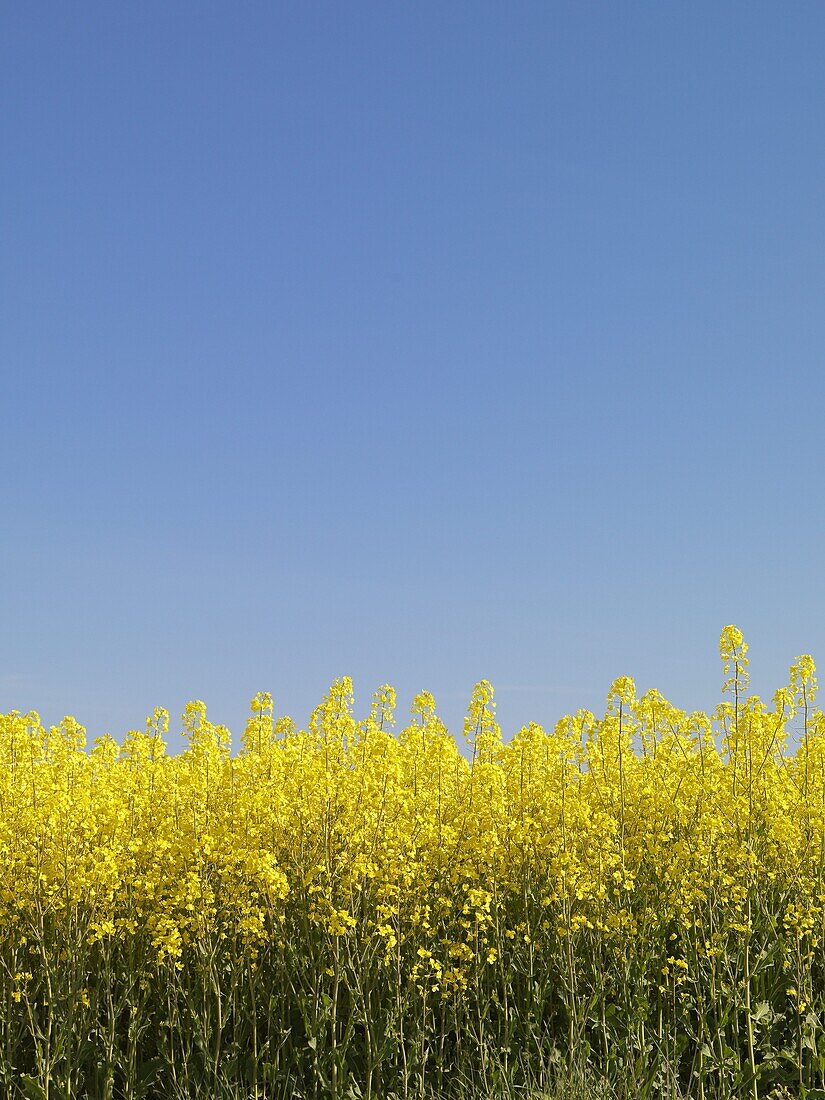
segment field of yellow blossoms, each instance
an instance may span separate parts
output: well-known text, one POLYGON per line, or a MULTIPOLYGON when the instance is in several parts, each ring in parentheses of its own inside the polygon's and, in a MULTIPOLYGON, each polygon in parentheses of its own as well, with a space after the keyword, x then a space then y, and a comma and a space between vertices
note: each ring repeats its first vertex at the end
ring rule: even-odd
POLYGON ((680 711, 653 689, 639 696, 630 677, 614 681, 603 717, 581 710, 546 730, 532 723, 503 742, 490 683, 476 684, 465 722, 463 752, 439 719, 430 693, 418 694, 405 728, 397 729, 392 688, 378 689, 366 719, 355 718, 351 680, 336 681, 304 730, 274 714, 271 696, 258 694, 236 753, 226 728, 210 723, 203 702, 189 703, 182 717, 187 751, 167 754, 168 713, 160 710, 119 744, 106 735, 87 748, 84 729, 71 717, 47 731, 35 712, 0 715, 0 1096, 32 1100, 204 1098, 516 1096, 566 1074, 592 1072, 618 1098, 825 1097, 825 715, 815 707, 816 673, 810 656, 799 657, 769 706, 748 693, 747 647, 735 626, 721 632, 725 698, 712 714, 680 711))

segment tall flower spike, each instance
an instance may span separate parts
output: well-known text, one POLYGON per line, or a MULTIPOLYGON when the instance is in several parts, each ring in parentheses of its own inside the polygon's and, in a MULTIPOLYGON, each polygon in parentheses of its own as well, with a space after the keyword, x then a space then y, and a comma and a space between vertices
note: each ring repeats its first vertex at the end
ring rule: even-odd
POLYGON ((394 714, 396 703, 396 693, 391 685, 385 684, 379 687, 374 694, 371 706, 370 719, 383 730, 386 726, 390 730, 395 724, 394 714))
POLYGON ((723 669, 726 679, 722 688, 723 692, 735 689, 739 692, 749 683, 749 675, 748 670, 749 661, 746 655, 749 648, 741 631, 735 625, 731 624, 724 627, 720 636, 719 648, 720 656, 723 662, 723 669))
POLYGON ((435 700, 433 694, 427 691, 422 691, 414 697, 411 707, 411 715, 420 717, 422 725, 426 725, 427 721, 433 714, 435 710, 435 700))
POLYGON ((790 686, 795 698, 799 703, 806 702, 810 704, 814 701, 817 689, 816 668, 813 657, 809 654, 804 654, 797 657, 796 661, 790 668, 790 686))
POLYGON ((626 706, 632 706, 636 698, 636 689, 634 680, 628 676, 623 676, 616 679, 611 686, 609 696, 610 703, 617 698, 626 706))

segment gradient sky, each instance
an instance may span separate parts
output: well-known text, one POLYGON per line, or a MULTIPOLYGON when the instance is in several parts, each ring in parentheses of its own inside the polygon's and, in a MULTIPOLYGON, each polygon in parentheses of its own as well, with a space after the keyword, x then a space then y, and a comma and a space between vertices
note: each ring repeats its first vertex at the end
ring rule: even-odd
POLYGON ((395 685, 403 718, 416 691, 432 690, 442 717, 458 732, 474 682, 491 679, 506 736, 531 719, 547 724, 580 705, 602 712, 611 680, 625 673, 689 709, 714 707, 722 680, 717 636, 732 621, 751 644, 752 689, 769 697, 799 652, 825 659, 822 478, 825 455, 825 5, 748 3, 55 3, 7 5, 0 19, 0 710, 37 708, 47 723, 73 713, 95 735, 138 727, 157 704, 178 716, 187 699, 204 698, 211 718, 241 731, 252 694, 265 689, 303 725, 335 676, 353 675, 359 715, 380 683, 395 685))

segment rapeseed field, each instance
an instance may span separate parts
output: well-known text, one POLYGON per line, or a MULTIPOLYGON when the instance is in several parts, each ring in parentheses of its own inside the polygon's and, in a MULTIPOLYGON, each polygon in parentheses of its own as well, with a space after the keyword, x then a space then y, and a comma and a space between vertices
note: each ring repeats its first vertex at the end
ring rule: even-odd
POLYGON ((473 689, 460 750, 426 691, 415 697, 409 722, 397 729, 393 688, 379 688, 365 720, 356 719, 351 679, 337 680, 304 729, 276 714, 270 694, 256 695, 238 752, 232 753, 229 730, 210 722, 203 702, 188 703, 182 718, 187 750, 167 753, 168 713, 160 709, 119 744, 106 735, 87 747, 84 729, 72 717, 47 730, 36 712, 0 715, 0 1094, 32 1100, 297 1097, 513 1097, 575 1081, 614 1097, 722 1100, 777 1095, 825 1099, 825 715, 816 706, 815 662, 801 655, 769 705, 748 693, 747 645, 735 626, 720 636, 724 698, 712 714, 681 711, 653 689, 640 696, 628 676, 612 683, 603 716, 580 710, 547 729, 530 723, 505 742, 496 720, 493 687, 483 680, 473 689))

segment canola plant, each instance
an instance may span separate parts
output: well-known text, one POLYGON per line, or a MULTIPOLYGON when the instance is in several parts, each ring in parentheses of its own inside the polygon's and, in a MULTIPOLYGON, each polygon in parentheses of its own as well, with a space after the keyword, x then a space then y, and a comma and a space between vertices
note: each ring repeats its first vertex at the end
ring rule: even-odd
POLYGON ((638 697, 631 678, 614 681, 603 717, 581 710, 546 730, 532 723, 503 741, 489 682, 476 684, 465 721, 463 753, 438 716, 430 693, 416 696, 409 724, 396 733, 392 687, 377 690, 367 719, 357 721, 350 678, 337 680, 304 729, 274 713, 270 694, 256 695, 238 753, 232 754, 228 729, 210 722, 203 702, 190 702, 181 718, 188 748, 177 756, 166 752, 169 715, 161 709, 119 744, 107 735, 86 748, 84 728, 70 717, 47 731, 35 712, 0 715, 0 1085, 4 1096, 54 1100, 174 1097, 389 1097, 481 1095, 543 1081, 554 1068, 586 1064, 628 1097, 757 1098, 783 1086, 795 1096, 825 1097, 825 714, 816 708, 815 662, 800 656, 769 706, 748 693, 747 644, 731 625, 720 638, 725 698, 712 714, 680 711, 653 689, 638 697))

